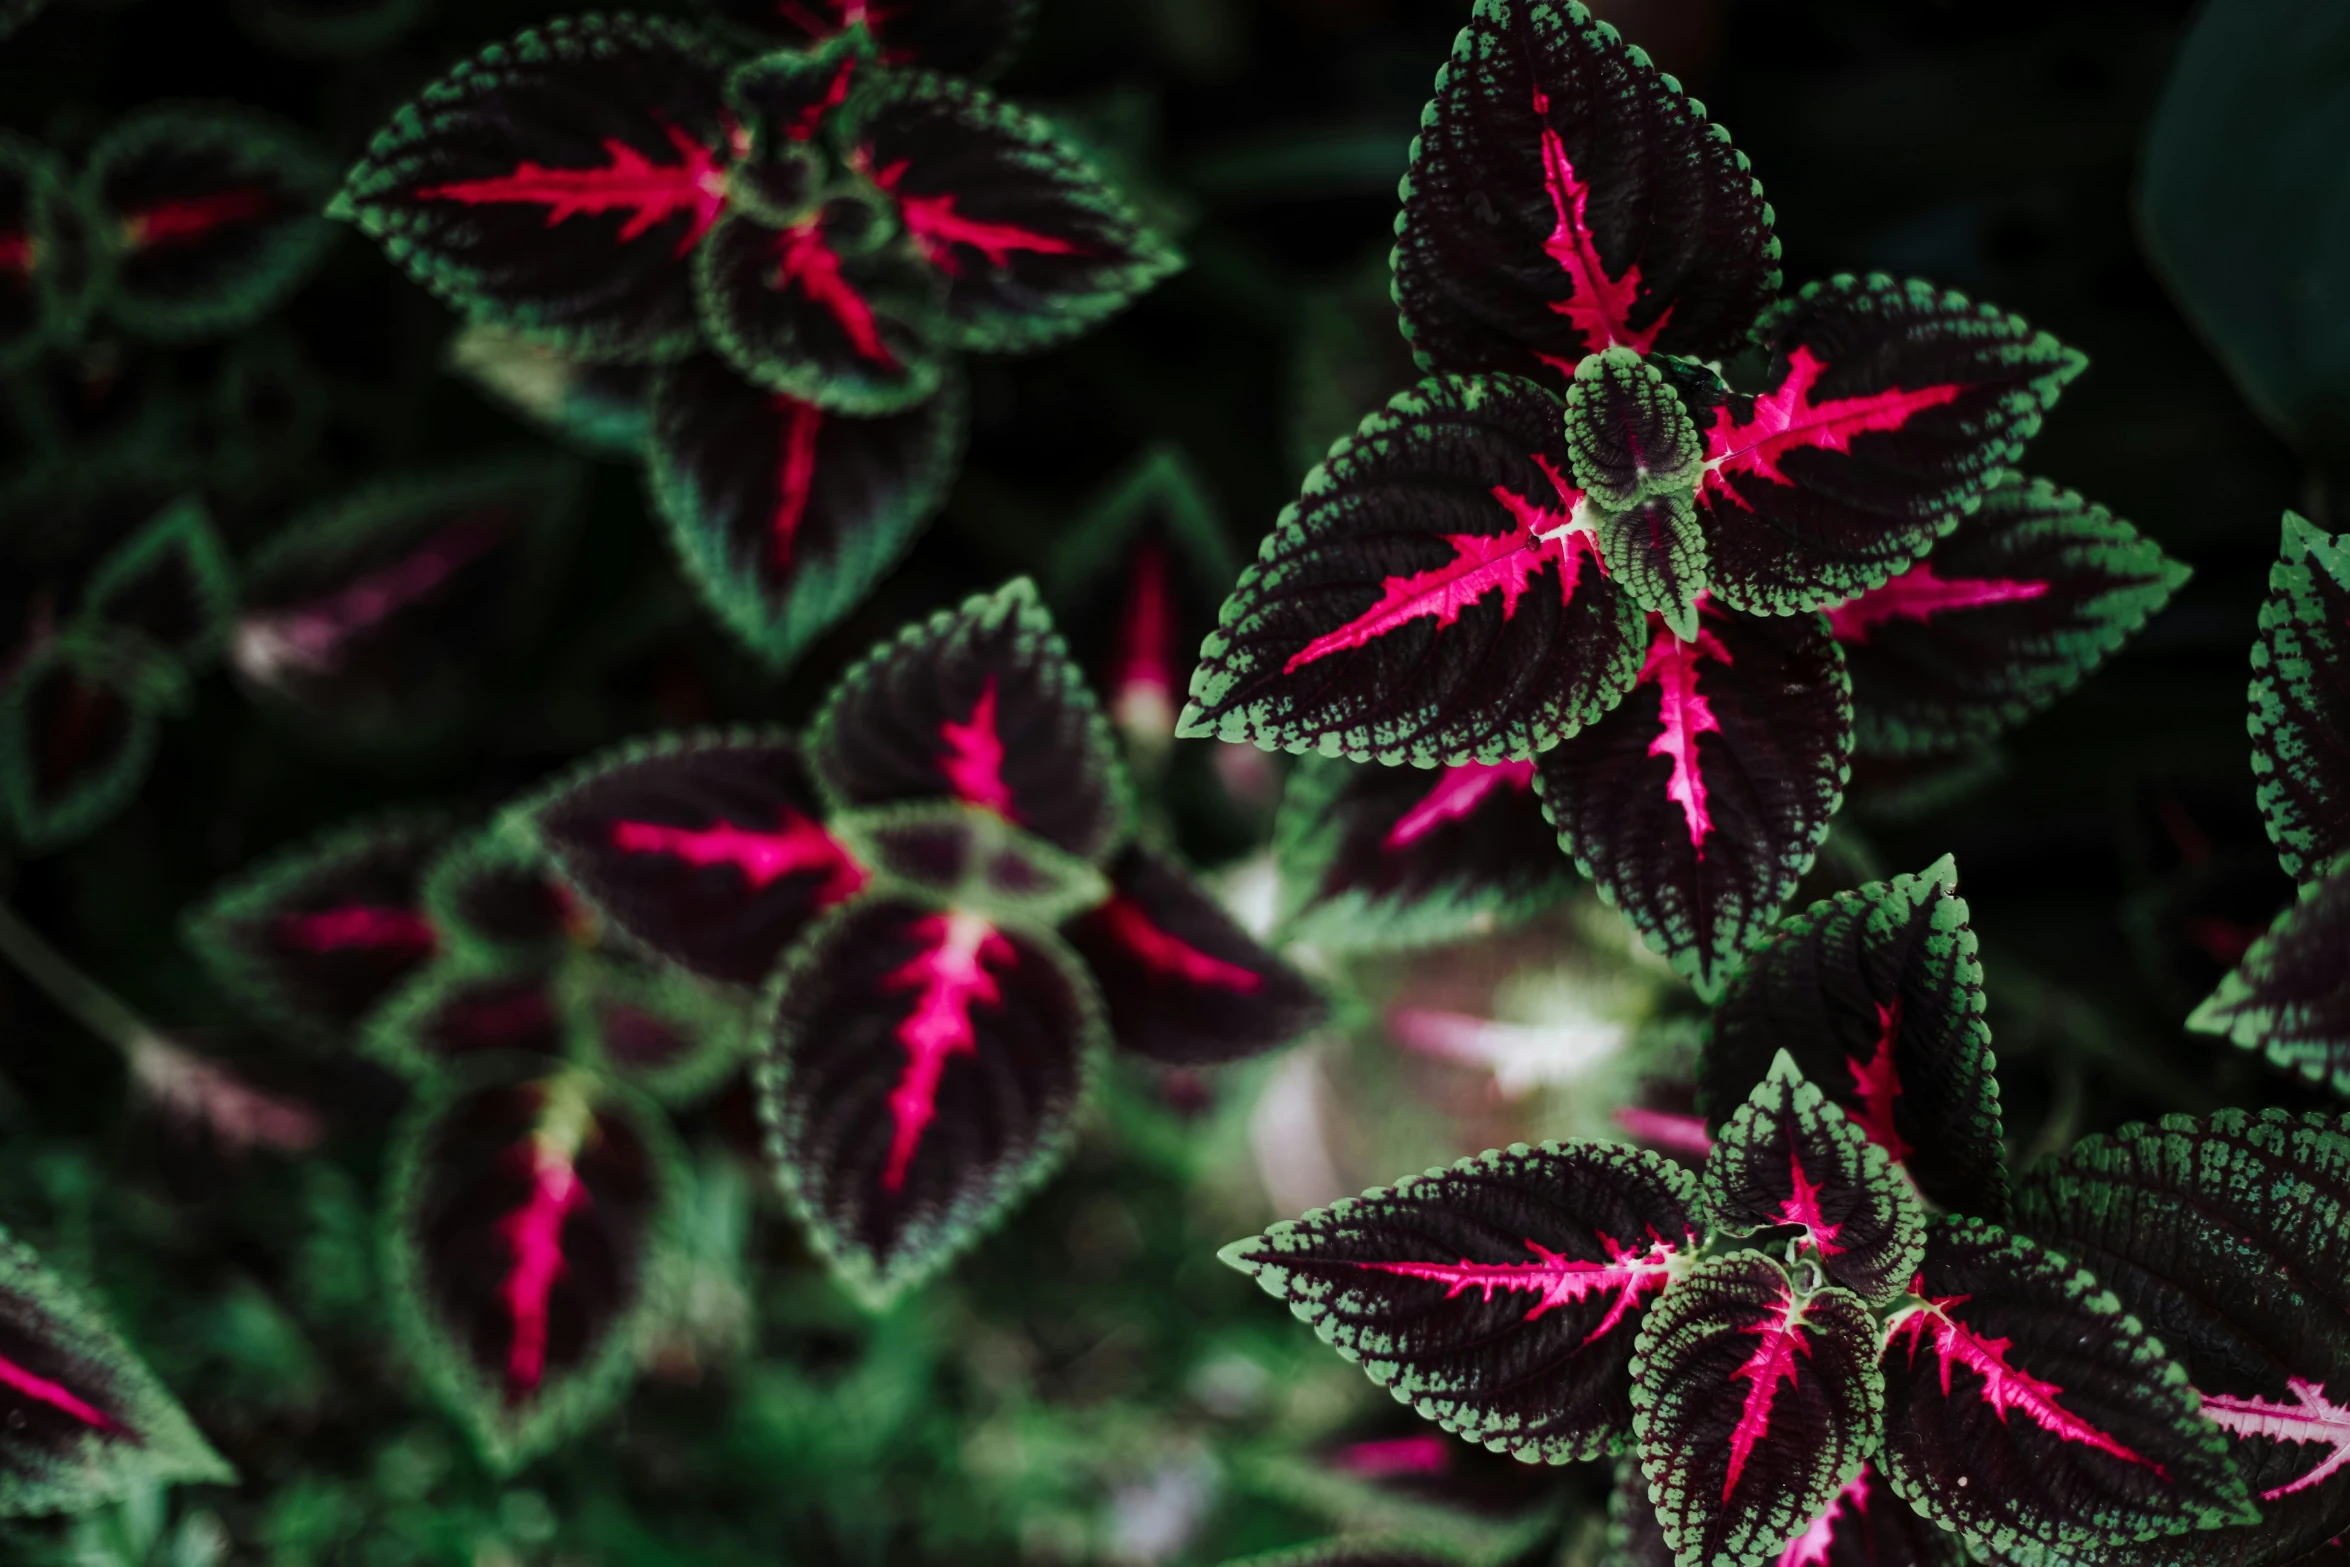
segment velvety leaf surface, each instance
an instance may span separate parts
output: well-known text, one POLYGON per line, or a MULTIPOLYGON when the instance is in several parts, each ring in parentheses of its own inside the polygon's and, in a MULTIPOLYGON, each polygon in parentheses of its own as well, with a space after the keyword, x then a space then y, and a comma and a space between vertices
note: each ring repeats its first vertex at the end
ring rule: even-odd
POLYGON ((2268 1110, 2171 1117, 2085 1140, 2034 1170, 2017 1192, 2017 1223, 2034 1237, 2087 1265, 2176 1357, 2201 1395, 2205 1414, 2229 1433, 2231 1456, 2259 1503, 2260 1522, 2099 1553, 2100 1561, 2254 1567, 2292 1561, 2350 1527, 2350 1253, 2350 1141, 2335 1118, 2268 1110))
POLYGON ((647 447, 647 487, 681 562, 707 604, 756 656, 781 669, 848 613, 903 556, 945 498, 960 459, 968 417, 960 379, 949 377, 936 395, 912 409, 878 418, 851 418, 749 383, 712 355, 698 355, 661 370, 652 386, 647 447))
POLYGON ((0 1515, 83 1511, 158 1485, 200 1483, 235 1485, 237 1475, 211 1448, 164 1386, 79 1291, 45 1265, 31 1249, 0 1230, 0 1515))
POLYGON ((1321 1023, 1328 1012, 1319 993, 1300 973, 1245 932, 1174 859, 1151 850, 1131 845, 1112 863, 1109 899, 1067 925, 1063 934, 1087 964, 1103 996, 1114 1041, 1122 1048, 1169 1066, 1194 1067, 1244 1059, 1287 1044, 1321 1023))
POLYGON ((1057 1167, 1067 1149, 1074 1114, 1104 1043, 1099 1001, 1080 964, 1055 937, 899 895, 879 893, 828 917, 800 944, 770 986, 757 1032, 766 1050, 759 1081, 769 1160, 794 1211, 850 1290, 879 1305, 944 1266, 1057 1167))
POLYGON ((334 188, 333 173, 321 154, 295 129, 263 115, 228 105, 151 106, 118 123, 90 150, 82 177, 84 197, 102 241, 113 253, 106 308, 128 331, 160 341, 179 342, 235 330, 269 312, 304 279, 334 232, 319 212, 334 188))
POLYGON ((566 463, 531 459, 383 482, 303 514, 258 550, 248 566, 242 611, 227 656, 232 671, 246 688, 330 740, 361 746, 405 746, 429 739, 457 720, 530 636, 566 536, 574 475, 566 463))
POLYGON ((720 220, 699 250, 693 266, 694 289, 711 344, 735 372, 763 388, 842 414, 869 417, 908 409, 930 397, 941 384, 946 367, 939 332, 939 279, 880 194, 848 191, 829 197, 811 213, 779 229, 738 212, 720 220))
POLYGON ((2350 535, 2329 536, 2293 513, 2286 513, 2281 557, 2272 568, 2252 657, 2251 713, 2252 763, 2262 810, 2285 872, 2306 885, 2350 848, 2350 535))
POLYGON ((174 504, 143 529, 108 553, 95 567, 82 596, 82 611, 107 624, 134 632, 185 665, 211 654, 226 632, 235 608, 235 586, 228 554, 201 501, 189 499, 174 504))
POLYGON ((1887 1156, 1781 1051, 1766 1077, 1721 1129, 1701 1179, 1708 1216, 1717 1228, 1738 1231, 1800 1227, 1795 1255, 1817 1264, 1827 1278, 1876 1308, 1904 1292, 1917 1266, 1923 1245, 1925 1214, 1887 1156))
POLYGON ((678 1157, 662 1120, 612 1084, 580 1071, 541 1064, 521 1075, 503 1065, 430 1091, 409 1115, 394 1149, 385 1259, 401 1343, 433 1392, 468 1429, 488 1465, 505 1473, 604 1413, 626 1390, 676 1187, 678 1157))
POLYGON ((2015 316, 1929 285, 1873 274, 1827 278, 1772 307, 1755 329, 1756 344, 1772 356, 1761 394, 1728 395, 1697 419, 1705 435, 1707 463, 1700 498, 1715 593, 1732 604, 1763 614, 1814 608, 1866 591, 1908 566, 1975 505, 1998 471, 2015 460, 2064 385, 2087 361, 2015 316))
POLYGON ((684 25, 662 18, 591 15, 552 22, 480 51, 395 113, 349 176, 330 213, 353 221, 415 280, 475 321, 502 325, 582 357, 636 361, 682 357, 697 338, 688 262, 725 206, 724 166, 732 155, 720 89, 728 57, 720 47, 684 25))
POLYGON ((175 699, 176 671, 151 667, 139 653, 81 639, 58 638, 45 645, 16 675, 0 698, 0 789, 16 841, 31 850, 47 850, 84 837, 122 808, 144 780, 155 751, 160 707, 175 699))
POLYGON ((1031 351, 1065 341, 1106 319, 1182 265, 1168 242, 1151 232, 1085 156, 1052 124, 952 75, 893 69, 859 82, 846 109, 854 162, 890 197, 919 251, 945 279, 943 338, 950 347, 977 352, 1031 351))
POLYGON ((1833 895, 1790 919, 1749 957, 1723 994, 1701 1055, 1698 1078, 1699 1107, 1717 1133, 1783 1051, 1888 1156, 1904 1163, 1926 1197, 1937 1204, 2003 1217, 2008 1199, 1998 1093, 1983 1004, 1981 968, 1954 864, 1946 858, 1927 870, 1833 895))
POLYGON ((2350 1095, 2350 928, 2350 856, 2346 856, 2304 890, 2299 901, 2287 907, 2208 998, 2188 1017, 2188 1026, 2263 1053, 2273 1064, 2350 1095))
POLYGON ((1705 1260, 1671 1286, 1642 1323, 1633 1369, 1634 1429, 1641 1466, 1678 1567, 1749 1567, 1774 1558, 1837 1493, 1879 1441, 1881 1384, 1875 1361, 1876 1325, 1864 1302, 1842 1289, 1801 1292, 1777 1262, 1751 1252, 1705 1260))
POLYGON ((1615 345, 1712 359, 1732 350, 1777 289, 1779 277, 1770 211, 1741 154, 1676 83, 1573 0, 1480 0, 1440 73, 1413 150, 1394 260, 1403 327, 1423 368, 1441 372, 1569 373, 1585 354, 1615 345))
POLYGON ((1560 850, 1534 790, 1534 762, 1464 763, 1433 770, 1360 764, 1337 758, 1307 757, 1287 778, 1273 847, 1281 876, 1282 931, 1325 948, 1369 947, 1439 941, 1487 926, 1506 927, 1566 896, 1577 883, 1572 863, 1560 850))
POLYGON ((873 6, 866 0, 704 0, 712 12, 737 28, 794 48, 836 37, 853 20, 859 20, 880 44, 886 64, 915 64, 966 77, 987 78, 1001 69, 1026 34, 1034 11, 1034 0, 924 0, 893 6, 873 6))
POLYGON ((2011 473, 2002 475, 1927 559, 1827 611, 1853 680, 1857 747, 1896 755, 1952 751, 1985 739, 2049 706, 2103 663, 2186 582, 2189 572, 2125 522, 2069 490, 2011 473))
POLYGON ((953 800, 916 802, 847 812, 834 816, 828 827, 854 858, 878 875, 960 909, 1017 923, 1050 926, 1102 904, 1110 895, 1110 883, 1092 864, 1014 826, 992 809, 953 800))
POLYGON ((1396 1397, 1449 1430, 1518 1456, 1562 1463, 1610 1453, 1628 1431, 1632 1409, 1629 1367, 1642 1315, 1703 1236, 1694 1177, 1654 1154, 1616 1144, 1574 1142, 1493 1151, 1287 1221, 1221 1252, 1396 1397))
POLYGON ((2111 1540, 2147 1539, 2256 1518, 2242 1479, 2227 1461, 2225 1434, 2202 1417, 2196 1391, 2162 1346, 2093 1276, 2058 1254, 1975 1218, 1945 1217, 1932 1221, 1920 1275, 1884 1330, 1885 1470, 1895 1490, 1936 1524, 1955 1529, 1977 1550, 2028 1563, 2071 1561, 2111 1540))
POLYGON ((1651 616, 1646 652, 1630 695, 1603 718, 1536 759, 1536 783, 1544 809, 1576 866, 1702 994, 1716 993, 1744 951, 1765 934, 1813 858, 1842 795, 1851 743, 1851 698, 1841 656, 1819 615, 1757 617, 1709 606, 1690 641, 1651 616))
POLYGON ((1130 807, 1130 788, 1105 722, 1027 578, 913 624, 867 654, 834 688, 810 729, 809 758, 820 787, 840 807, 864 807, 922 800, 959 800, 996 811, 1013 824, 1079 857, 1100 861, 1126 836, 1130 807))
POLYGON ((1561 404, 1534 383, 1510 376, 1430 379, 1392 399, 1314 469, 1237 585, 1202 650, 1178 733, 1365 760, 1433 765, 1525 759, 1590 722, 1621 700, 1640 670, 1639 609, 1610 579, 1585 522, 1583 493, 1571 483, 1561 404))
POLYGON ((186 936, 217 982, 254 1013, 279 1027, 322 1042, 338 1042, 439 949, 439 935, 423 904, 423 876, 449 837, 447 824, 434 816, 403 816, 356 823, 308 840, 252 865, 208 894, 183 920, 186 936))
POLYGON ((740 986, 760 983, 817 917, 863 889, 869 873, 824 826, 823 810, 799 746, 779 734, 739 731, 662 737, 597 757, 515 808, 537 833, 570 892, 638 946, 705 978, 740 986))

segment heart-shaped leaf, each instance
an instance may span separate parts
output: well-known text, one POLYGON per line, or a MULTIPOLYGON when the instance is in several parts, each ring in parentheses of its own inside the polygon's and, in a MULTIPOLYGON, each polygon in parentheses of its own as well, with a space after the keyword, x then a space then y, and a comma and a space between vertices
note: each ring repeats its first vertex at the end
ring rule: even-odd
POLYGON ((487 48, 428 87, 379 132, 328 212, 353 221, 417 282, 479 323, 500 325, 584 358, 635 361, 677 358, 690 351, 698 338, 688 256, 704 242, 726 204, 726 165, 733 153, 721 89, 728 52, 690 27, 662 18, 615 14, 558 20, 487 48))
POLYGON ((2093 1557, 2107 1542, 2145 1540, 2259 1518, 2242 1478, 2229 1463, 2225 1433, 2203 1417, 2196 1391, 2159 1341, 2084 1269, 2028 1240, 1977 1219, 1948 1215, 1931 1222, 1921 1272, 1884 1327, 1885 1471, 1895 1491, 1936 1524, 1958 1532, 1973 1549, 2004 1559, 2043 1562, 2093 1557))
POLYGON ((436 817, 411 815, 354 823, 265 858, 214 889, 183 920, 186 938, 219 983, 255 1014, 288 1031, 324 1043, 339 1042, 386 997, 435 955, 440 939, 423 901, 423 875, 449 837, 448 823, 436 817))
POLYGON ((1718 1228, 1735 1231, 1800 1227, 1796 1254, 1815 1262, 1827 1278, 1875 1308, 1903 1294, 1917 1267, 1923 1244, 1924 1212, 1888 1157, 1803 1075, 1792 1056, 1781 1050, 1766 1077, 1722 1128, 1701 1178, 1708 1215, 1718 1228))
POLYGON ((1706 471, 1699 498, 1715 594, 1735 606, 1766 615, 1815 608, 1874 588, 1915 560, 1974 506, 2001 469, 2015 460, 2066 382, 2085 366, 2085 358, 2004 311, 1925 284, 1872 275, 1831 277, 1774 306, 1756 326, 1755 341, 1772 356, 1764 392, 1750 397, 1716 390, 1717 403, 1696 419, 1706 436, 1706 471))
POLYGON ((27 359, 52 337, 60 269, 70 258, 59 255, 48 231, 51 216, 60 202, 70 200, 63 165, 42 146, 11 133, 0 133, 0 369, 11 368, 27 359))
POLYGON ((851 94, 843 138, 853 146, 852 160, 891 198, 919 250, 944 278, 943 335, 948 346, 972 352, 1029 351, 1065 341, 1114 314, 1182 265, 1180 254, 1149 229, 1061 130, 968 82, 935 72, 891 70, 861 80, 851 94))
POLYGON ((367 1054, 389 1070, 419 1082, 432 1082, 490 1057, 525 1056, 537 1058, 543 1071, 569 1054, 566 1020, 553 988, 551 968, 539 966, 517 969, 489 966, 460 955, 431 961, 389 997, 367 1018, 360 1041, 367 1054))
POLYGON ((1285 1045, 1319 1024, 1327 1014, 1319 993, 1293 968, 1250 936, 1170 857, 1132 845, 1112 865, 1108 900, 1073 921, 1064 932, 1101 987, 1114 1040, 1120 1047, 1166 1065, 1192 1067, 1235 1061, 1285 1045))
POLYGON ((1732 351, 1779 285, 1778 250, 1768 205, 1728 137, 1676 83, 1573 0, 1480 0, 1437 79, 1405 179, 1394 266, 1403 327, 1424 370, 1571 374, 1579 359, 1614 345, 1713 359, 1732 351))
POLYGON ((798 745, 778 733, 734 731, 657 737, 593 759, 513 809, 535 832, 571 892, 631 942, 694 973, 729 985, 761 982, 817 916, 857 894, 869 873, 823 825, 823 811, 798 745))
POLYGON ((626 1389, 679 1190, 679 1156, 662 1118, 615 1084, 575 1068, 519 1063, 490 1066, 427 1090, 400 1131, 393 1155, 385 1261, 401 1343, 433 1392, 467 1426, 488 1465, 505 1473, 605 1413, 626 1389))
POLYGON ((520 833, 492 829, 459 841, 441 853, 426 874, 421 890, 423 906, 444 950, 484 967, 544 969, 585 934, 592 921, 584 920, 542 854, 520 833))
POLYGON ((164 1386, 79 1291, 43 1264, 30 1248, 0 1230, 0 1516, 83 1511, 157 1485, 183 1483, 236 1484, 236 1473, 211 1448, 164 1386))
POLYGON ((708 605, 751 651, 776 668, 788 667, 808 645, 843 618, 904 555, 946 497, 962 453, 968 409, 959 377, 948 375, 937 394, 912 409, 872 419, 830 414, 811 402, 754 387, 713 356, 699 355, 663 369, 653 383, 647 456, 647 487, 678 556, 708 605))
POLYGON ((1842 1289, 1801 1290, 1775 1261, 1748 1251, 1702 1261, 1667 1290, 1642 1324, 1632 1368, 1634 1425, 1640 1460, 1663 1532, 1680 1567, 1751 1567, 1774 1558, 1837 1494, 1879 1442, 1882 1387, 1876 1363, 1877 1325, 1863 1301, 1842 1289))
POLYGON ((1637 677, 1641 647, 1638 606, 1610 581, 1589 526, 1583 493, 1571 483, 1561 404, 1529 380, 1489 376, 1430 380, 1395 397, 1316 467, 1240 580, 1200 654, 1178 733, 1423 766, 1525 759, 1615 706, 1637 677))
POLYGON ((1812 860, 1842 797, 1851 743, 1851 700, 1841 657, 1820 615, 1756 617, 1708 605, 1691 640, 1651 617, 1647 650, 1631 695, 1603 718, 1536 759, 1536 781, 1545 811, 1576 866, 1702 994, 1716 993, 1747 948, 1763 936, 1812 860))
POLYGON ((1076 1109, 1105 1044, 1098 997, 1074 954, 1048 933, 1000 924, 974 913, 890 893, 865 897, 830 916, 799 944, 771 983, 757 1032, 766 1044, 760 1079, 769 1158, 789 1203, 846 1286, 877 1306, 942 1268, 1056 1168, 1067 1150, 1076 1109))
POLYGON ((2253 765, 2261 808, 2286 873, 2305 885, 2350 849, 2350 535, 2329 536, 2290 511, 2285 516, 2280 558, 2272 567, 2252 658, 2254 673, 2250 692, 2253 765))
POLYGON ((97 563, 82 594, 82 612, 110 626, 135 632, 185 665, 209 656, 225 634, 235 607, 235 587, 228 555, 200 499, 181 499, 97 563))
POLYGON ((876 39, 886 63, 918 65, 982 80, 999 72, 1027 33, 1036 0, 924 0, 893 6, 871 6, 867 0, 705 0, 710 10, 738 29, 761 38, 797 47, 838 37, 855 22, 876 39))
POLYGON ((2004 473, 1927 559, 1827 612, 1853 678, 1857 748, 1896 754, 1954 751, 1992 736, 2055 702, 2112 654, 2186 582, 2190 572, 2120 518, 2047 481, 2004 473))
POLYGON ((1028 579, 1022 578, 907 628, 866 655, 834 688, 810 729, 810 760, 819 784, 839 808, 859 808, 921 800, 958 800, 987 808, 1071 854, 1099 863, 1125 838, 1131 811, 1130 787, 1108 728, 1028 579))
POLYGON ((164 105, 144 108, 115 125, 90 151, 82 177, 84 197, 102 243, 113 253, 106 309, 128 332, 174 344, 231 332, 272 311, 308 274, 333 235, 320 210, 335 187, 332 171, 320 152, 292 127, 252 111, 225 105, 164 105))
POLYGON ((1998 1092, 1983 1005, 1981 970, 1954 864, 1947 858, 1926 870, 1834 895, 1784 922, 1732 978, 1713 1017, 1698 1069, 1699 1108, 1717 1135, 1783 1050, 1872 1142, 1905 1165, 1929 1201, 1974 1212, 2004 1216, 2007 1194, 1998 1092))
POLYGON ((541 431, 590 456, 631 462, 646 454, 650 425, 651 367, 634 364, 601 364, 563 353, 506 328, 478 323, 465 327, 451 340, 445 360, 451 370, 541 431))
POLYGON ((333 742, 362 748, 427 743, 463 719, 534 630, 565 539, 575 476, 570 464, 540 460, 511 461, 379 484, 301 515, 253 556, 228 662, 245 688, 333 742))
POLYGON ((2346 855, 2287 907, 2187 1021, 2189 1028, 2224 1037, 2245 1048, 2259 1051, 2277 1066, 2350 1095, 2350 964, 2343 959, 2350 942, 2350 855, 2346 855))
POLYGON ((2350 1527, 2350 1255, 2350 1140, 2336 1117, 2228 1110, 2200 1119, 2177 1116, 2088 1139, 2035 1169, 2017 1192, 2017 1222, 2037 1240, 2094 1264, 2099 1277, 2184 1366, 2208 1417, 2229 1433, 2231 1456, 2259 1501, 2259 1523, 2162 1540, 2138 1549, 2106 1547, 2098 1559, 2127 1563, 2182 1562, 2201 1567, 2264 1567, 2295 1560, 2350 1527))
POLYGON ((1100 904, 1111 895, 1109 883, 1094 866, 1014 826, 994 810, 957 801, 926 801, 843 813, 828 825, 857 861, 877 873, 947 904, 992 918, 1049 927, 1100 904))
POLYGON ((1398 946, 1440 941, 1488 928, 1507 928, 1562 898, 1578 884, 1571 861, 1560 851, 1534 791, 1534 762, 1464 763, 1432 771, 1361 764, 1310 756, 1291 771, 1273 836, 1280 876, 1282 929, 1294 938, 1327 948, 1398 946))
POLYGON ((1633 1342, 1647 1309, 1704 1237, 1694 1176, 1652 1153, 1617 1144, 1570 1142, 1497 1150, 1333 1205, 1224 1248, 1222 1260, 1249 1274, 1377 1382, 1430 1420, 1498 1451, 1557 1464, 1613 1452, 1630 1428, 1633 1342))
POLYGON ((744 1007, 709 984, 680 972, 651 968, 597 953, 580 953, 564 964, 556 977, 555 994, 562 1011, 573 1056, 659 1102, 684 1105, 704 1097, 739 1068, 748 1045, 744 1007))

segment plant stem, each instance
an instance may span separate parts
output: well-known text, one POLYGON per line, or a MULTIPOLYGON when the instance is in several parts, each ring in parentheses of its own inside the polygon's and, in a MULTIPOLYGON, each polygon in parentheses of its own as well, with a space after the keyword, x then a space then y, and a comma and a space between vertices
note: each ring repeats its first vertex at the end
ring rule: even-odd
POLYGON ((162 1040, 155 1030, 113 994, 80 971, 5 904, 0 904, 0 953, 63 1010, 118 1049, 129 1062, 162 1040))

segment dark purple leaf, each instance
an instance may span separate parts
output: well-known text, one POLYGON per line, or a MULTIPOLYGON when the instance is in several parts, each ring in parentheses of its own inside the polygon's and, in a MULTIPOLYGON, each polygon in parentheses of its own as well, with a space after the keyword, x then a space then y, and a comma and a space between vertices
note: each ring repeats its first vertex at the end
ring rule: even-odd
POLYGON ((2350 931, 2350 854, 2310 883, 2251 946, 2238 965, 2187 1019, 2188 1027, 2228 1039, 2313 1082, 2330 1083, 2336 1092, 2350 1094, 2350 931))
POLYGON ((861 24, 880 43, 883 61, 892 65, 915 64, 967 77, 986 78, 1001 69, 1027 32, 1036 0, 897 0, 897 4, 867 0, 705 0, 713 12, 735 26, 760 37, 796 47, 837 37, 852 24, 861 24))
POLYGON ((2252 657, 2251 716, 2253 768, 2268 829, 2286 873, 2305 885, 2350 848, 2350 535, 2331 536, 2288 511, 2279 561, 2273 564, 2252 657))

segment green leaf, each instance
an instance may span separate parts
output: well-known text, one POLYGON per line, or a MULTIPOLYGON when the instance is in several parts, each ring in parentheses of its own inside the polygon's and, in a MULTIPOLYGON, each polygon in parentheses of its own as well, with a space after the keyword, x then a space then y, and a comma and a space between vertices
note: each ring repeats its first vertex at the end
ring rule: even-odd
POLYGON ((0 1515, 77 1512, 130 1496, 153 1484, 236 1484, 236 1472, 214 1452, 173 1397, 81 1292, 43 1264, 30 1248, 0 1230, 0 1515))
POLYGON ((2285 513, 2280 559, 2270 569, 2268 596, 2261 607, 2259 636, 2253 645, 2249 724, 2258 800, 2284 871, 2305 887, 2350 847, 2350 534, 2330 536, 2292 512, 2285 513))
POLYGON ((615 955, 589 951, 572 955, 556 974, 555 995, 565 1021, 571 1056, 662 1104, 687 1104, 704 1097, 734 1072, 749 1050, 747 1009, 709 984, 677 970, 627 961, 615 955))
POLYGON ((641 365, 609 365, 574 357, 499 326, 476 322, 452 337, 445 357, 449 368, 489 397, 540 430, 593 457, 632 462, 644 454, 651 421, 649 370, 641 365))
POLYGON ((575 909, 546 856, 523 832, 493 826, 452 843, 430 865, 421 884, 421 905, 439 940, 439 950, 486 968, 543 969, 570 948, 595 923, 575 909))
POLYGON ((995 811, 957 801, 920 801, 838 814, 826 825, 859 863, 949 905, 997 919, 1051 927, 1105 901, 1111 884, 1093 864, 1011 824, 995 811))
POLYGON ((2346 855, 2307 886, 2186 1021, 2188 1027, 2263 1053, 2273 1064, 2350 1096, 2350 964, 2343 956, 2350 948, 2350 855, 2346 855))
POLYGON ((82 612, 107 625, 135 632, 184 665, 208 658, 225 637, 235 609, 235 586, 228 554, 200 499, 181 499, 99 561, 82 595, 82 612))
POLYGON ((161 711, 184 701, 184 676, 142 640, 101 634, 53 636, 20 668, 0 698, 0 790, 17 840, 28 850, 47 851, 85 837, 118 812, 138 789, 154 757, 161 711))

